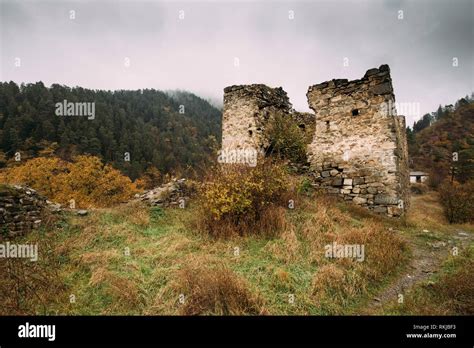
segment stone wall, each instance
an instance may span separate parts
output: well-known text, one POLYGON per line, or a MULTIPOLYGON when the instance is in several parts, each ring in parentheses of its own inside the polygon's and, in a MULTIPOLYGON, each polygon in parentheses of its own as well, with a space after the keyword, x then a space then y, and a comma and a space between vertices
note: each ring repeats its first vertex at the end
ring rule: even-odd
POLYGON ((311 134, 311 138, 313 136, 315 129, 315 116, 313 113, 293 111, 290 115, 290 116, 298 126, 301 129, 306 133, 307 132, 311 134))
POLYGON ((394 116, 395 120, 395 124, 397 143, 397 148, 395 154, 398 158, 397 165, 397 176, 398 178, 400 195, 404 205, 404 210, 408 209, 410 205, 410 175, 408 149, 407 139, 406 132, 406 124, 404 116, 394 116))
POLYGON ((401 216, 409 204, 409 182, 408 157, 404 117, 396 115, 395 102, 389 66, 383 65, 378 68, 368 70, 362 79, 351 81, 344 79, 332 80, 309 87, 307 97, 309 105, 315 114, 297 112, 293 110, 286 93, 282 88, 272 88, 259 84, 228 87, 224 89, 223 134, 222 149, 265 149, 266 145, 262 135, 269 118, 276 113, 288 114, 299 127, 314 134, 307 151, 311 172, 315 180, 314 185, 353 203, 366 207, 377 213, 382 213, 391 216, 401 216))
POLYGON ((174 179, 167 183, 153 189, 149 190, 142 194, 137 196, 137 200, 141 201, 153 206, 166 207, 176 207, 187 203, 192 195, 194 195, 196 191, 196 187, 191 183, 182 178, 183 179, 174 179))
POLYGON ((289 113, 292 108, 286 92, 281 88, 271 88, 262 84, 255 84, 251 85, 235 85, 224 89, 223 123, 222 134, 222 150, 247 149, 253 149, 260 150, 266 146, 262 135, 264 130, 265 124, 271 115, 277 112, 289 113))
POLYGON ((46 205, 46 198, 39 195, 36 191, 32 189, 14 185, 15 186, 0 184, 0 238, 6 237, 10 238, 23 235, 40 225, 46 205))
POLYGON ((369 69, 362 79, 352 81, 344 80, 333 80, 309 87, 307 95, 309 105, 316 115, 316 129, 314 138, 308 149, 308 154, 315 177, 317 186, 324 188, 327 192, 340 195, 343 199, 368 208, 378 213, 383 213, 393 216, 400 216, 408 205, 408 161, 404 117, 396 116, 395 103, 389 68, 386 64, 377 69, 369 69))

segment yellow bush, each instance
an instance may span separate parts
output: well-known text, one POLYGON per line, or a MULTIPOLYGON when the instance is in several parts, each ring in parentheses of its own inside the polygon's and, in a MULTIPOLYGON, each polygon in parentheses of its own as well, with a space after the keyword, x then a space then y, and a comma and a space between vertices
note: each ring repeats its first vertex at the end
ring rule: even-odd
POLYGON ((128 199, 137 191, 135 186, 130 179, 108 164, 103 164, 99 158, 88 155, 82 155, 74 157, 73 162, 63 161, 57 158, 38 158, 32 159, 21 165, 6 169, 3 174, 3 180, 9 183, 15 183, 30 186, 53 201, 66 204, 74 199, 76 207, 89 207, 93 206, 104 207, 119 203, 128 199))
POLYGON ((283 204, 285 194, 288 190, 288 178, 283 166, 269 162, 265 162, 253 168, 243 165, 226 165, 215 168, 212 175, 201 188, 200 199, 202 210, 201 217, 208 232, 215 235, 222 234, 224 229, 229 227, 240 234, 246 234, 248 229, 261 227, 265 226, 269 228, 275 227, 265 221, 265 218, 269 216, 269 210, 276 206, 283 204))
POLYGON ((67 164, 58 158, 53 158, 39 157, 27 161, 27 162, 7 169, 2 172, 2 181, 9 183, 16 183, 26 185, 35 189, 49 198, 55 197, 60 189, 61 185, 58 180, 57 176, 61 173, 67 171, 67 164))

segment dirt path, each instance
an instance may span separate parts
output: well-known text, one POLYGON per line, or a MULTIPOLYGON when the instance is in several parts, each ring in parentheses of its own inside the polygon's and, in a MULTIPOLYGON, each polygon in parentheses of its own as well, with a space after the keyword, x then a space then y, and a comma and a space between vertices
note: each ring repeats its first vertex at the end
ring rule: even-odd
MULTIPOLYGON (((412 258, 407 268, 394 280, 383 289, 370 301, 368 305, 361 314, 379 314, 383 309, 384 305, 390 302, 398 300, 399 294, 405 294, 416 285, 424 281, 431 276, 439 271, 441 264, 450 254, 455 245, 461 250, 461 248, 468 245, 473 236, 469 233, 461 230, 457 230, 450 236, 446 236, 442 239, 433 241, 426 241, 422 235, 414 236, 408 239, 409 245, 412 251, 412 258)), ((432 237, 433 233, 425 230, 422 233, 432 237)))

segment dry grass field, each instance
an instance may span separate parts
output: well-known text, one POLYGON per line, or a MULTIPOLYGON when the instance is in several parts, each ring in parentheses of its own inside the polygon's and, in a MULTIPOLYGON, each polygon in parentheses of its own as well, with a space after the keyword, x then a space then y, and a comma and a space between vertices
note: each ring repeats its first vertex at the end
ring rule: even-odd
POLYGON ((321 196, 298 196, 294 208, 281 212, 285 227, 279 234, 272 236, 251 235, 217 239, 198 232, 195 221, 199 210, 191 203, 187 208, 163 209, 130 204, 111 209, 92 210, 87 217, 67 213, 51 227, 29 235, 21 242, 28 243, 38 242, 41 258, 33 267, 29 261, 4 263, 0 289, 6 305, 0 309, 2 314, 123 315, 299 315, 388 314, 473 314, 473 225, 448 225, 444 219, 437 195, 430 192, 423 195, 413 196, 410 213, 405 219, 399 220, 376 216, 365 210, 321 196), (324 246, 333 242, 366 245, 364 262, 346 258, 333 259, 325 257, 324 246), (29 288, 21 287, 23 279, 28 279, 29 288), (453 247, 458 247, 458 253, 453 257, 453 247), (403 302, 399 303, 399 294, 403 294, 403 302))

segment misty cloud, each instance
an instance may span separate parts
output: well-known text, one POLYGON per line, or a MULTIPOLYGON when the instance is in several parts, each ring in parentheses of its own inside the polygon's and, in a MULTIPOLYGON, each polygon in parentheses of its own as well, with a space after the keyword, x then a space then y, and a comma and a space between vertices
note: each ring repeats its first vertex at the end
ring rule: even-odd
MULTIPOLYGON (((368 69, 383 64, 390 64, 397 102, 420 102, 421 114, 434 111, 439 104, 448 104, 473 91, 474 51, 473 2, 468 0, 448 1, 373 1, 242 1, 224 2, 204 1, 170 2, 166 1, 72 2, 45 1, 1 2, 1 80, 30 83, 41 80, 48 85, 55 83, 97 89, 185 89, 207 98, 222 99, 223 88, 233 84, 264 83, 272 87, 281 86, 287 91, 296 110, 308 110, 305 94, 308 86, 334 78, 360 79, 368 69), (459 67, 452 67, 453 56, 458 58, 459 67), (21 67, 14 67, 16 57, 21 58, 21 67), (343 57, 349 58, 349 66, 343 67, 343 57), (294 20, 289 20, 289 11, 294 11, 294 20), (399 10, 403 10, 403 20, 398 19, 399 10), (75 19, 70 19, 70 10, 75 11, 75 19), (179 18, 180 10, 184 10, 184 19, 179 18), (239 67, 234 66, 235 57, 240 62, 239 67), (124 63, 127 58, 131 64, 127 67, 124 63)), ((415 118, 410 116, 407 121, 410 126, 415 118)))

